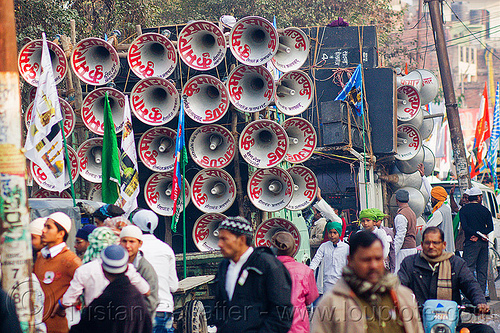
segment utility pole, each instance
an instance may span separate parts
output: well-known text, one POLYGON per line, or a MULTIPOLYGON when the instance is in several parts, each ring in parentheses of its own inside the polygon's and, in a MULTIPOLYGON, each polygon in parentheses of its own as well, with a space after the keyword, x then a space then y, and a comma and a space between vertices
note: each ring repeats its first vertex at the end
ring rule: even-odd
POLYGON ((29 213, 27 207, 26 185, 25 181, 26 161, 21 145, 22 139, 20 91, 19 75, 17 68, 17 49, 13 0, 0 0, 0 229, 2 234, 1 253, 2 287, 14 301, 21 326, 25 332, 34 332, 34 311, 31 275, 32 269, 31 235, 28 229, 29 219, 29 213))
POLYGON ((459 114, 453 84, 448 54, 444 35, 444 31, 440 6, 440 0, 424 0, 428 3, 430 13, 436 48, 445 100, 446 112, 450 130, 450 135, 458 182, 462 195, 466 189, 471 187, 471 181, 469 171, 469 165, 467 160, 459 114))
POLYGON ((418 21, 417 26, 417 35, 416 56, 416 60, 417 68, 423 68, 422 65, 421 45, 422 45, 421 39, 422 31, 421 33, 422 25, 421 25, 423 10, 423 0, 418 0, 418 12, 417 17, 418 21))

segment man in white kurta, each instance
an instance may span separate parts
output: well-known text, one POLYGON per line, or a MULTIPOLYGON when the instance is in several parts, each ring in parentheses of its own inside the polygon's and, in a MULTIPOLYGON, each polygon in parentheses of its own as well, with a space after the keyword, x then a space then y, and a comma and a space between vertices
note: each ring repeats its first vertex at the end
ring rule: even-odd
POLYGON ((323 262, 323 294, 325 294, 332 289, 335 284, 341 277, 343 268, 347 263, 347 257, 349 250, 349 246, 340 240, 340 236, 342 229, 342 225, 337 222, 328 222, 326 226, 326 230, 328 234, 329 241, 324 243, 320 246, 309 267, 314 271, 323 262))
POLYGON ((445 202, 448 196, 448 194, 444 188, 440 186, 432 187, 431 194, 431 203, 433 208, 431 217, 427 223, 426 227, 436 226, 444 232, 444 240, 446 243, 446 251, 453 253, 455 252, 455 242, 453 228, 453 224, 452 213, 451 208, 449 204, 445 202))

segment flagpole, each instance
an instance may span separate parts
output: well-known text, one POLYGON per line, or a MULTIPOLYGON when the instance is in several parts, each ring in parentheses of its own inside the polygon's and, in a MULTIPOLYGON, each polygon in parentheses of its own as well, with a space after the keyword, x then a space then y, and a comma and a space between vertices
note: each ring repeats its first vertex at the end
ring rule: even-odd
POLYGON ((69 175, 70 183, 70 187, 71 195, 73 203, 73 206, 76 207, 76 202, 74 189, 72 176, 71 171, 71 167, 68 150, 66 138, 64 131, 64 125, 63 120, 61 120, 59 125, 60 125, 61 132, 62 134, 65 152, 65 162, 67 166, 67 170, 69 175))
POLYGON ((186 228, 185 211, 186 213, 185 204, 185 165, 184 161, 180 164, 182 164, 182 180, 181 184, 182 188, 182 195, 183 209, 182 213, 183 217, 183 264, 184 278, 188 277, 187 276, 187 259, 186 255, 187 249, 186 228))

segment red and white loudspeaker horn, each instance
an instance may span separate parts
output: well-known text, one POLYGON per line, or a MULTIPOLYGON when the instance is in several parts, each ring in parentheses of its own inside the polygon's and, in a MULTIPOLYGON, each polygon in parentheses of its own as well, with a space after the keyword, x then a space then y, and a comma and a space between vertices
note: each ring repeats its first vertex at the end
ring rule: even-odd
POLYGON ((267 169, 259 169, 249 179, 247 188, 249 199, 255 207, 263 211, 272 212, 280 210, 286 207, 290 202, 292 198, 294 190, 294 185, 293 180, 289 173, 283 169, 278 167, 275 167, 267 169))
POLYGON ((218 227, 221 222, 227 218, 225 215, 218 213, 210 213, 202 215, 198 218, 194 224, 192 235, 194 243, 199 250, 203 252, 213 251, 220 250, 218 243, 218 237, 214 236, 214 232, 218 227))
POLYGON ((420 134, 414 126, 404 124, 397 127, 397 144, 398 142, 397 151, 395 158, 398 160, 409 160, 415 157, 420 150, 422 146, 422 142, 420 134))
POLYGON ((403 173, 407 174, 411 174, 417 171, 418 170, 418 166, 419 164, 424 162, 424 160, 425 154, 423 149, 420 149, 412 158, 407 160, 403 160, 395 159, 395 164, 399 170, 403 173))
POLYGON ((419 128, 419 131, 423 140, 427 140, 431 135, 433 131, 434 127, 434 118, 430 118, 430 112, 426 110, 425 111, 425 107, 421 107, 423 115, 423 120, 422 124, 419 128))
POLYGON ((238 20, 231 30, 229 38, 229 46, 235 58, 245 65, 256 66, 262 65, 271 60, 274 55, 278 52, 279 42, 277 31, 271 23, 262 17, 253 16, 249 16, 238 20))
POLYGON ((211 124, 213 125, 204 125, 197 128, 190 137, 188 145, 190 154, 195 163, 204 168, 224 168, 232 161, 235 155, 236 147, 234 138, 230 131, 221 125, 211 124))
POLYGON ((130 69, 140 78, 142 79, 150 77, 167 78, 174 72, 177 64, 177 53, 174 45, 166 36, 156 33, 146 33, 137 37, 131 44, 128 50, 127 58, 130 69))
POLYGON ((115 127, 116 133, 122 132, 123 124, 123 116, 125 104, 125 95, 116 89, 107 87, 99 88, 92 91, 87 95, 83 101, 81 113, 82 119, 86 127, 95 134, 104 135, 104 111, 105 93, 107 92, 113 120, 115 127))
MULTIPOLYGON (((155 173, 150 176, 145 185, 144 192, 146 202, 151 209, 156 213, 163 216, 173 216, 174 213, 173 208, 174 201, 171 199, 172 189, 173 172, 170 171, 165 173, 155 173)), ((190 201, 190 188, 187 180, 185 183, 185 206, 187 207, 190 201)), ((182 205, 179 208, 181 212, 183 209, 182 205)))
POLYGON ((293 211, 302 210, 308 207, 313 201, 315 199, 318 186, 318 182, 316 177, 314 173, 308 168, 303 166, 294 166, 287 170, 293 180, 294 186, 294 191, 292 199, 286 208, 293 211))
POLYGON ((230 101, 236 108, 244 112, 248 112, 252 113, 260 111, 266 108, 271 102, 275 93, 275 83, 271 73, 263 66, 254 67, 245 65, 238 65, 230 74, 226 83, 230 101))
POLYGON ((263 222, 257 229, 255 235, 254 242, 256 247, 260 246, 264 246, 271 247, 271 240, 275 233, 281 231, 286 231, 291 233, 295 241, 295 250, 293 256, 297 253, 300 247, 300 243, 301 239, 299 230, 293 223, 285 219, 281 218, 272 218, 263 222))
POLYGON ((28 103, 32 103, 35 100, 37 87, 34 86, 30 88, 28 94, 28 103))
MULTIPOLYGON (((73 131, 75 126, 76 120, 76 116, 71 106, 68 102, 61 98, 59 100, 63 117, 64 134, 67 139, 73 131)), ((26 128, 29 128, 30 126, 32 114, 33 114, 34 102, 32 102, 28 107, 24 117, 26 128)))
POLYGON ((402 77, 397 78, 398 87, 404 85, 409 85, 413 86, 418 90, 420 97, 421 101, 421 105, 425 105, 431 102, 436 96, 438 92, 438 81, 435 75, 431 72, 427 70, 423 69, 418 69, 411 72, 407 75, 402 77))
POLYGON ((141 160, 148 169, 157 172, 166 172, 174 169, 175 156, 175 145, 177 136, 176 131, 167 127, 152 127, 141 136, 138 145, 138 153, 141 160))
POLYGON ((57 198, 70 199, 72 198, 70 194, 65 190, 59 193, 54 191, 50 191, 42 188, 43 189, 39 189, 30 196, 30 198, 38 198, 42 199, 51 198, 57 198))
POLYGON ((209 75, 197 75, 189 80, 184 86, 182 95, 186 97, 184 101, 184 109, 186 114, 192 119, 197 122, 205 124, 213 123, 221 119, 226 113, 230 105, 228 92, 225 86, 220 80, 213 76, 209 75))
POLYGON ((426 146, 423 146, 424 156, 423 165, 424 163, 424 170, 425 176, 429 176, 433 173, 435 166, 435 156, 431 149, 426 146))
POLYGON ((87 38, 76 44, 70 57, 70 63, 75 73, 81 81, 90 85, 99 86, 104 85, 110 82, 115 78, 119 71, 120 65, 118 54, 112 45, 102 39, 96 38, 87 38))
POLYGON ((427 70, 423 69, 416 70, 421 74, 422 80, 422 86, 419 92, 421 99, 421 105, 425 105, 431 102, 437 96, 439 83, 437 77, 431 72, 427 70))
POLYGON ((87 196, 87 200, 89 200, 97 202, 102 202, 102 183, 90 183, 90 188, 87 196))
POLYGON ((310 45, 309 38, 301 29, 294 27, 284 28, 284 31, 279 33, 279 40, 280 48, 271 61, 274 67, 283 72, 287 72, 299 69, 306 61, 309 53, 310 45))
POLYGON ((185 64, 194 69, 204 71, 209 70, 214 68, 222 62, 226 54, 226 40, 224 34, 217 25, 207 21, 194 21, 187 24, 181 31, 178 36, 178 40, 177 44, 180 57, 185 64))
MULTIPOLYGON (((412 209, 416 216, 420 216, 424 211, 426 203, 424 196, 420 190, 412 187, 404 187, 401 189, 408 191, 409 195, 409 199, 408 203, 411 209, 412 209)), ((394 192, 390 200, 389 206, 391 215, 395 216, 399 207, 396 202, 396 195, 394 192)))
POLYGON ((140 80, 133 88, 131 94, 131 108, 133 112, 140 121, 146 124, 154 126, 163 125, 167 123, 177 116, 180 106, 180 97, 175 85, 171 82, 162 78, 153 77, 140 80))
MULTIPOLYGON (((18 67, 20 74, 26 82, 33 86, 37 87, 38 85, 41 72, 42 39, 30 41, 22 47, 18 57, 18 67)), ((59 46, 54 43, 47 41, 48 48, 49 50, 54 77, 56 84, 60 83, 64 78, 68 69, 68 65, 66 57, 63 50, 59 46)))
POLYGON ((307 109, 312 101, 313 95, 313 85, 312 81, 308 75, 301 71, 292 71, 284 74, 279 80, 276 90, 275 103, 278 109, 286 115, 291 116, 299 115, 300 114, 307 109))
POLYGON ((93 183, 102 183, 102 166, 101 168, 102 158, 103 138, 93 138, 87 140, 81 144, 77 151, 78 163, 79 171, 81 176, 86 180, 93 183))
POLYGON ((418 91, 415 87, 409 85, 405 85, 397 88, 397 98, 398 102, 397 111, 397 116, 398 120, 403 121, 408 121, 414 118, 417 114, 420 108, 421 104, 420 97, 418 91))
MULTIPOLYGON (((50 191, 54 191, 55 186, 51 183, 47 182, 47 176, 39 166, 35 163, 31 162, 30 167, 31 165, 31 173, 36 183, 42 188, 50 191)), ((79 171, 77 155, 75 151, 70 147, 68 147, 68 156, 70 161, 71 175, 73 183, 78 179, 79 175, 79 171)), ((65 180, 64 184, 65 188, 70 187, 71 183, 66 169, 64 170, 65 176, 65 180)), ((67 164, 65 159, 65 167, 68 168, 67 164)))
POLYGON ((191 183, 192 195, 193 204, 200 210, 205 213, 221 213, 230 208, 234 201, 236 196, 236 185, 229 173, 221 169, 215 168, 210 168, 206 169, 203 169, 195 175, 191 183))
POLYGON ((378 178, 390 184, 391 187, 394 191, 399 188, 404 187, 412 187, 418 189, 422 186, 422 178, 419 172, 417 171, 408 174, 406 173, 402 173, 395 165, 390 173, 392 174, 386 175, 378 175, 378 178))
POLYGON ((416 113, 414 117, 411 119, 407 121, 398 120, 398 124, 404 124, 411 125, 418 129, 422 126, 424 118, 423 117, 423 113, 422 106, 416 113))
POLYGON ((397 82, 397 86, 398 88, 405 85, 409 85, 414 87, 419 91, 421 90, 422 86, 422 78, 421 74, 417 71, 413 71, 404 76, 397 76, 396 78, 397 82))
POLYGON ((286 132, 289 138, 289 145, 285 156, 285 160, 291 163, 303 163, 311 157, 317 144, 317 137, 316 132, 312 124, 303 118, 294 117, 286 120, 282 125, 286 132))
POLYGON ((289 143, 289 139, 287 133, 283 127, 274 121, 264 119, 251 122, 245 127, 240 136, 239 143, 239 150, 244 160, 249 164, 258 168, 268 168, 276 166, 285 158, 289 143))

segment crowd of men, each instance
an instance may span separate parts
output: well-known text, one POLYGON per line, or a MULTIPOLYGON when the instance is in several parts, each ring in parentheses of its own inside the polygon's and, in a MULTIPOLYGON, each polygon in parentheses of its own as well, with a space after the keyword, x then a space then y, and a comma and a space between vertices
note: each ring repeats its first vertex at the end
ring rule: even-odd
MULTIPOLYGON (((430 189, 432 214, 423 231, 421 246, 417 249, 417 219, 409 204, 409 193, 399 189, 395 196, 398 207, 393 229, 381 225, 388 216, 378 209, 366 209, 359 212, 359 230, 349 231, 344 220, 322 199, 320 189, 313 207, 314 223, 310 230, 310 241, 313 257, 309 266, 295 261, 296 244, 292 234, 282 231, 275 233, 271 240, 272 247, 253 247, 253 225, 243 217, 227 217, 215 231, 223 258, 214 281, 216 302, 208 315, 208 324, 216 326, 218 332, 423 332, 421 307, 429 299, 452 300, 461 305, 464 300, 477 307, 478 313, 487 313, 489 309, 485 298, 488 255, 488 235, 493 229, 492 214, 481 204, 482 192, 474 187, 466 191, 458 205, 444 188, 438 186, 430 189), (463 256, 459 255, 459 244, 463 242, 463 256), (456 212, 458 216, 454 221, 451 212, 456 212)), ((76 231, 75 252, 70 251, 66 243, 74 221, 60 211, 30 223, 34 256, 33 278, 40 291, 35 304, 37 311, 36 332, 139 332, 174 332, 173 317, 174 304, 172 294, 179 287, 172 247, 153 236, 159 219, 151 210, 137 209, 126 219, 124 211, 113 205, 104 205, 93 214, 95 223, 86 225, 76 231)), ((13 312, 13 306, 4 292, 0 294, 0 327, 12 332, 21 332, 15 318, 5 315, 13 312)), ((460 322, 458 329, 464 328, 471 332, 495 332, 487 325, 460 322)))
MULTIPOLYGON (((120 207, 113 205, 104 205, 93 213, 94 224, 88 224, 77 230, 74 245, 75 252, 71 251, 66 243, 74 223, 69 216, 61 212, 55 212, 46 217, 34 219, 30 224, 34 264, 33 269, 34 285, 40 286, 40 296, 36 300, 36 332, 107 332, 153 333, 174 332, 173 321, 174 303, 172 293, 178 289, 178 281, 175 264, 175 256, 171 247, 154 236, 154 232, 158 225, 158 216, 150 210, 138 209, 127 218, 124 211, 120 207)), ((11 327, 5 331, 0 319, 0 331, 20 332, 19 323, 14 316, 8 316, 11 327)))

